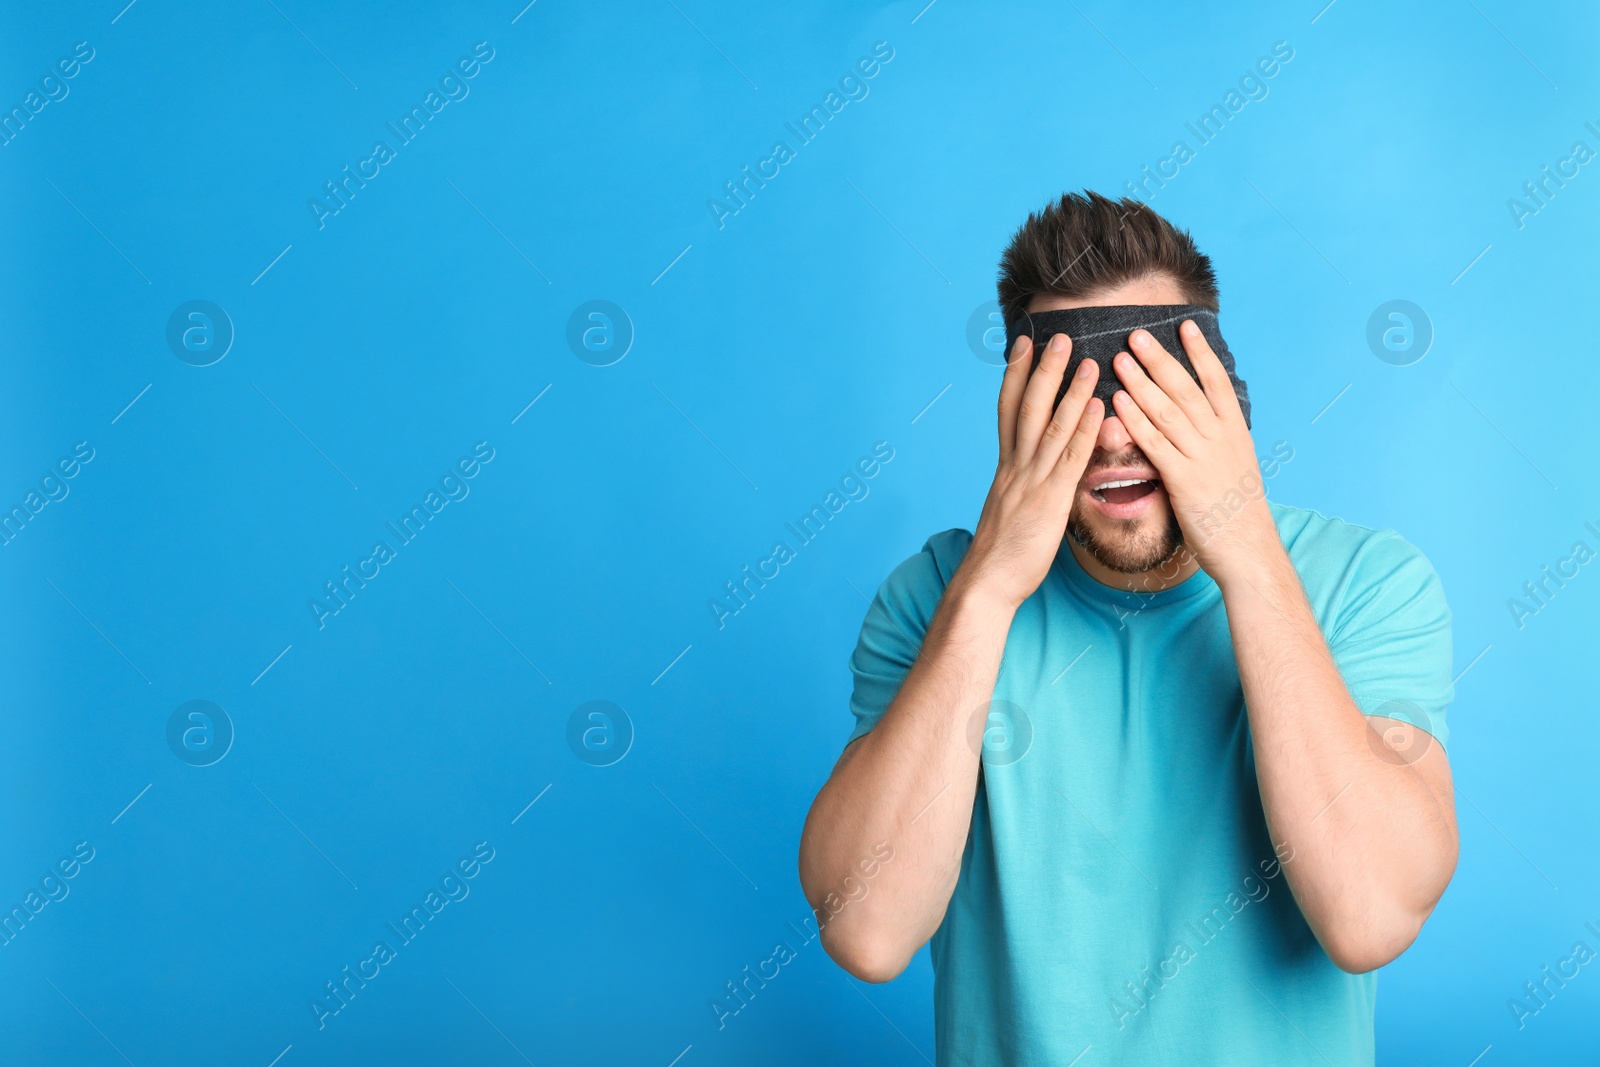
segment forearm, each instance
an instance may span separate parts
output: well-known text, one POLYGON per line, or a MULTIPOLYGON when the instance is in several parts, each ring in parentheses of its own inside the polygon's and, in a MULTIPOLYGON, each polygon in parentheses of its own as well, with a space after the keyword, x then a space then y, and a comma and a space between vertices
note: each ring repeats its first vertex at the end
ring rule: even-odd
POLYGON ((1296 900, 1322 945, 1342 968, 1363 972, 1390 961, 1409 945, 1446 886, 1456 861, 1455 826, 1416 767, 1403 760, 1386 759, 1364 715, 1349 695, 1287 555, 1275 536, 1252 553, 1250 563, 1222 586, 1248 714, 1259 786, 1271 840, 1293 858, 1283 866, 1296 900))
POLYGON ((980 759, 973 737, 981 737, 981 710, 991 700, 1014 608, 972 591, 958 573, 938 604, 917 659, 881 720, 848 751, 814 801, 801 840, 800 875, 805 895, 823 918, 823 945, 841 966, 866 980, 885 981, 897 975, 939 926, 956 883, 970 826, 980 759), (847 879, 861 882, 860 863, 887 844, 893 859, 877 868, 864 896, 854 897, 847 879))

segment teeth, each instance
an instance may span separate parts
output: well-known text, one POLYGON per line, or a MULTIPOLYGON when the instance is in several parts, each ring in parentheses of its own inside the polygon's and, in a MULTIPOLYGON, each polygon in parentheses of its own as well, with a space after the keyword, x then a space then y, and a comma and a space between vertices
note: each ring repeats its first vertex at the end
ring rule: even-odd
POLYGON ((1094 487, 1093 491, 1098 492, 1110 488, 1116 488, 1129 486, 1146 483, 1149 479, 1126 479, 1124 480, 1113 480, 1102 483, 1094 487))

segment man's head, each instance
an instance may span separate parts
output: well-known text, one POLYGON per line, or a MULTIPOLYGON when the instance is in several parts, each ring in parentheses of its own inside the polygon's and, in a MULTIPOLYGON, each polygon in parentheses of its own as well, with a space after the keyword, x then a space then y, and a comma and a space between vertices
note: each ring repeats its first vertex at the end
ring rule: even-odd
MULTIPOLYGON (((1069 194, 1030 217, 1014 235, 1001 260, 998 294, 1003 315, 1009 322, 1023 314, 1080 307, 1146 304, 1190 304, 1218 311, 1217 285, 1210 260, 1197 249, 1191 237, 1135 200, 1113 201, 1093 193, 1069 194)), ((1127 577, 1144 574, 1171 560, 1183 542, 1182 533, 1157 471, 1134 443, 1121 422, 1108 408, 1069 518, 1067 533, 1104 569, 1127 577)))

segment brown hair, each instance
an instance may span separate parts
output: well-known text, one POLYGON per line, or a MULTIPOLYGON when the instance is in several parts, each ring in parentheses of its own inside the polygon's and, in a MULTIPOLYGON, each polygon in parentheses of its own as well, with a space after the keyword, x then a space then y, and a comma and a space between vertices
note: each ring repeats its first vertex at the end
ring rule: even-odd
POLYGON ((1125 198, 1114 201, 1094 192, 1064 194, 1060 200, 1031 215, 1013 236, 1001 259, 997 290, 1003 316, 1008 323, 1024 311, 1034 294, 1053 293, 1079 298, 1157 273, 1171 277, 1184 292, 1188 303, 1219 311, 1216 279, 1209 257, 1200 252, 1188 232, 1177 228, 1139 201, 1125 198))

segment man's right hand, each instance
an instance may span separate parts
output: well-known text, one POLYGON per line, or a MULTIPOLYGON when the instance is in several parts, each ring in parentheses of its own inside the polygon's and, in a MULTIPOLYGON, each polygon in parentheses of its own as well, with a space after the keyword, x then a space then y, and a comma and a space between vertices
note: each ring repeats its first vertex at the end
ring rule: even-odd
POLYGON ((1100 371, 1093 360, 1083 360, 1059 406, 1051 413, 1071 351, 1071 338, 1059 333, 1052 338, 1031 377, 1032 341, 1026 334, 1017 339, 1002 382, 998 402, 999 458, 997 470, 966 557, 953 580, 1013 611, 1039 587, 1059 551, 1078 486, 1092 454, 1105 413, 1103 403, 1092 395, 1100 371))
POLYGON ((1103 404, 1091 396, 1099 369, 1089 360, 1051 416, 1071 349, 1068 339, 1058 336, 1030 377, 1032 341, 1019 339, 1001 386, 999 405, 1000 457, 997 473, 968 552, 941 596, 898 692, 873 729, 847 746, 808 814, 799 856, 801 885, 818 916, 823 946, 842 967, 865 981, 886 982, 900 973, 941 924, 957 884, 972 820, 981 761, 969 727, 993 698, 1001 659, 1016 608, 1040 585, 1061 545, 1073 500, 1103 420, 1103 404), (861 894, 860 863, 888 847, 893 856, 861 894))

